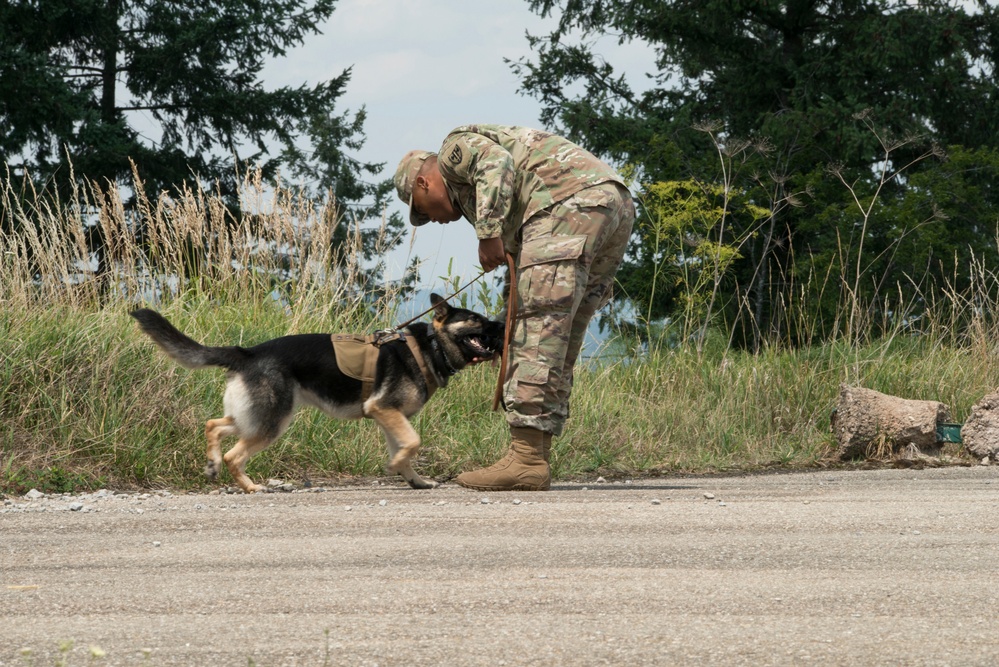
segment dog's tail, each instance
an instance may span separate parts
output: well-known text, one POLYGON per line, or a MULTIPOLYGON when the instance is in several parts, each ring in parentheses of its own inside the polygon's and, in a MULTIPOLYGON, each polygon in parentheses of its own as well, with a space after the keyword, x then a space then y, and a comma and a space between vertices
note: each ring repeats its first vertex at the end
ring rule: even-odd
POLYGON ((218 366, 237 371, 251 355, 248 351, 240 347, 211 347, 200 344, 181 332, 159 313, 150 309, 136 309, 129 314, 137 320, 141 330, 148 335, 165 354, 185 368, 194 369, 218 366))

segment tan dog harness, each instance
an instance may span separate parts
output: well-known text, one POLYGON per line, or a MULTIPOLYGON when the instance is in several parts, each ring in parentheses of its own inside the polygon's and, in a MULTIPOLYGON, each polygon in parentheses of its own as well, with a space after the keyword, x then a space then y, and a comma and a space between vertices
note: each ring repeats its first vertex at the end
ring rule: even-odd
POLYGON ((429 397, 440 387, 444 385, 426 364, 421 351, 414 337, 402 331, 380 331, 374 334, 331 334, 337 363, 341 372, 362 382, 361 400, 365 401, 372 394, 376 367, 380 346, 390 341, 399 340, 406 342, 422 373, 426 383, 429 397))

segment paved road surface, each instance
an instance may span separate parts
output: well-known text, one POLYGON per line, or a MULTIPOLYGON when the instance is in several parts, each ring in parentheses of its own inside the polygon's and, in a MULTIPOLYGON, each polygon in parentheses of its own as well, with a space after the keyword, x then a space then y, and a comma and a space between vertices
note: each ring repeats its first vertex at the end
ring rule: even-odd
POLYGON ((556 486, 549 494, 484 494, 449 486, 419 493, 393 485, 331 488, 327 492, 244 495, 168 495, 9 499, 0 509, 0 665, 209 665, 806 665, 997 665, 999 657, 999 466, 926 470, 836 471, 730 477, 673 478, 556 486), (90 646, 100 647, 105 657, 90 656, 90 646))

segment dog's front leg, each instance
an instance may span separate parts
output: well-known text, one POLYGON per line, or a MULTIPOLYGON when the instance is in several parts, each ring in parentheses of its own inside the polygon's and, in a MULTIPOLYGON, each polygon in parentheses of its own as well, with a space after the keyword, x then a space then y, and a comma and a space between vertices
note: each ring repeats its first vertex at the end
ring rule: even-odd
POLYGON ((389 472, 398 473, 414 489, 429 489, 438 486, 437 482, 423 478, 413 469, 412 462, 418 451, 420 444, 420 438, 406 417, 397 409, 383 408, 369 403, 366 407, 367 413, 379 426, 385 435, 390 457, 389 472))

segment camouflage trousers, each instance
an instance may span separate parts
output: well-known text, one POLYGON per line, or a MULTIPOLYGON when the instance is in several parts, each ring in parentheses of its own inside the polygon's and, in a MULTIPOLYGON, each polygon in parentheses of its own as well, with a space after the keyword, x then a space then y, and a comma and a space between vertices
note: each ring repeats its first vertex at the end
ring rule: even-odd
POLYGON ((528 220, 521 228, 520 248, 515 261, 518 293, 517 320, 511 340, 509 377, 504 386, 506 417, 510 426, 534 428, 560 436, 568 415, 574 367, 590 320, 611 298, 614 278, 628 244, 635 216, 634 204, 627 188, 615 183, 605 183, 585 189, 528 220))

